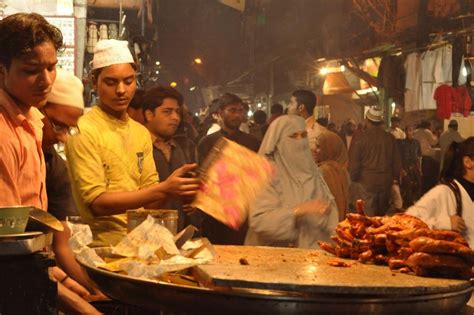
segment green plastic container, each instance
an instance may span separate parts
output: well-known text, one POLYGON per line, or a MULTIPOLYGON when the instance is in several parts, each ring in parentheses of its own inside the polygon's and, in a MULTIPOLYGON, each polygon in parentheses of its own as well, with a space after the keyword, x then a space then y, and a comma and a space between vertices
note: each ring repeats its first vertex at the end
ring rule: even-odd
POLYGON ((29 216, 29 213, 32 208, 31 206, 10 206, 6 207, 0 207, 0 235, 17 234, 24 233, 25 231, 29 216))

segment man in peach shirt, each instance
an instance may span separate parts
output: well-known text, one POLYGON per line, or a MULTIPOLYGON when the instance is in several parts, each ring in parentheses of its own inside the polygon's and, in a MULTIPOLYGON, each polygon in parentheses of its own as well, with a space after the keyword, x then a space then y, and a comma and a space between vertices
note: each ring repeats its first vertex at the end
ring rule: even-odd
POLYGON ((47 204, 45 181, 45 164, 41 144, 42 138, 43 116, 37 109, 45 104, 56 75, 57 51, 63 44, 61 32, 38 14, 32 14, 19 13, 5 18, 0 23, 0 175, 0 206, 17 205, 32 205, 46 210, 47 204))

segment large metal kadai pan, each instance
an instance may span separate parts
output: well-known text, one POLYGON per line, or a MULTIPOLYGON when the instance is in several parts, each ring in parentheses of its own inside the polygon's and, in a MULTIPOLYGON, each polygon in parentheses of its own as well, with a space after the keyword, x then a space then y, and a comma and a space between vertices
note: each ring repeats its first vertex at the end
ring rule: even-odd
MULTIPOLYGON (((458 281, 447 290, 418 290, 424 294, 403 294, 400 289, 397 294, 367 294, 367 289, 365 294, 333 293, 316 292, 319 290, 287 291, 249 288, 221 287, 202 287, 139 279, 106 271, 80 262, 93 282, 106 294, 112 298, 122 302, 152 310, 166 310, 174 312, 189 312, 193 314, 209 314, 213 313, 228 314, 355 314, 450 314, 472 314, 473 309, 465 305, 471 296, 471 283, 467 281, 458 281)), ((96 249, 99 255, 106 256, 107 249, 96 249)), ((245 255, 245 245, 239 249, 245 255)), ((218 252, 225 247, 221 246, 216 248, 218 252)), ((351 272, 357 272, 355 268, 351 272)))

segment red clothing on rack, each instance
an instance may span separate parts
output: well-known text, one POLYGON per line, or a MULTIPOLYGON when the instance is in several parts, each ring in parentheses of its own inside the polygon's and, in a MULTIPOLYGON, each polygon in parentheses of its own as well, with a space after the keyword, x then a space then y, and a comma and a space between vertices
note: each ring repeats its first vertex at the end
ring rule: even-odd
POLYGON ((470 116, 469 115, 472 104, 469 92, 467 88, 463 86, 459 86, 461 87, 452 88, 454 89, 453 97, 454 96, 452 113, 453 112, 462 113, 464 117, 470 116))
POLYGON ((442 119, 449 119, 454 111, 456 113, 461 113, 465 117, 469 116, 470 111, 472 104, 469 92, 467 88, 463 86, 459 87, 454 87, 447 85, 441 85, 435 90, 434 97, 436 101, 437 111, 437 116, 442 119))
POLYGON ((453 101, 454 97, 453 95, 454 91, 452 87, 444 84, 440 86, 435 90, 434 97, 436 101, 437 112, 437 116, 442 119, 449 119, 451 115, 453 106, 453 101))

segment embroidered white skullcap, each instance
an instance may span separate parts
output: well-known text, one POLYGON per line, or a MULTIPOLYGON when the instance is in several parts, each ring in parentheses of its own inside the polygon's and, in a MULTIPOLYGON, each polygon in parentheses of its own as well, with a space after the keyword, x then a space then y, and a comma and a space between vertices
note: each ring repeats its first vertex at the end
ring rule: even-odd
POLYGON ((383 112, 381 108, 380 107, 372 106, 374 107, 370 107, 368 111, 367 110, 366 118, 371 121, 375 122, 379 122, 383 121, 384 117, 383 116, 383 112))
POLYGON ((60 105, 69 106, 84 110, 83 92, 84 88, 82 83, 80 79, 75 76, 71 73, 60 69, 57 69, 56 79, 53 84, 51 93, 48 97, 48 102, 53 103, 60 105))
POLYGON ((97 69, 116 64, 130 63, 134 63, 133 57, 128 47, 128 42, 119 40, 111 39, 105 40, 100 40, 97 44, 94 50, 94 54, 92 64, 92 70, 97 69))

